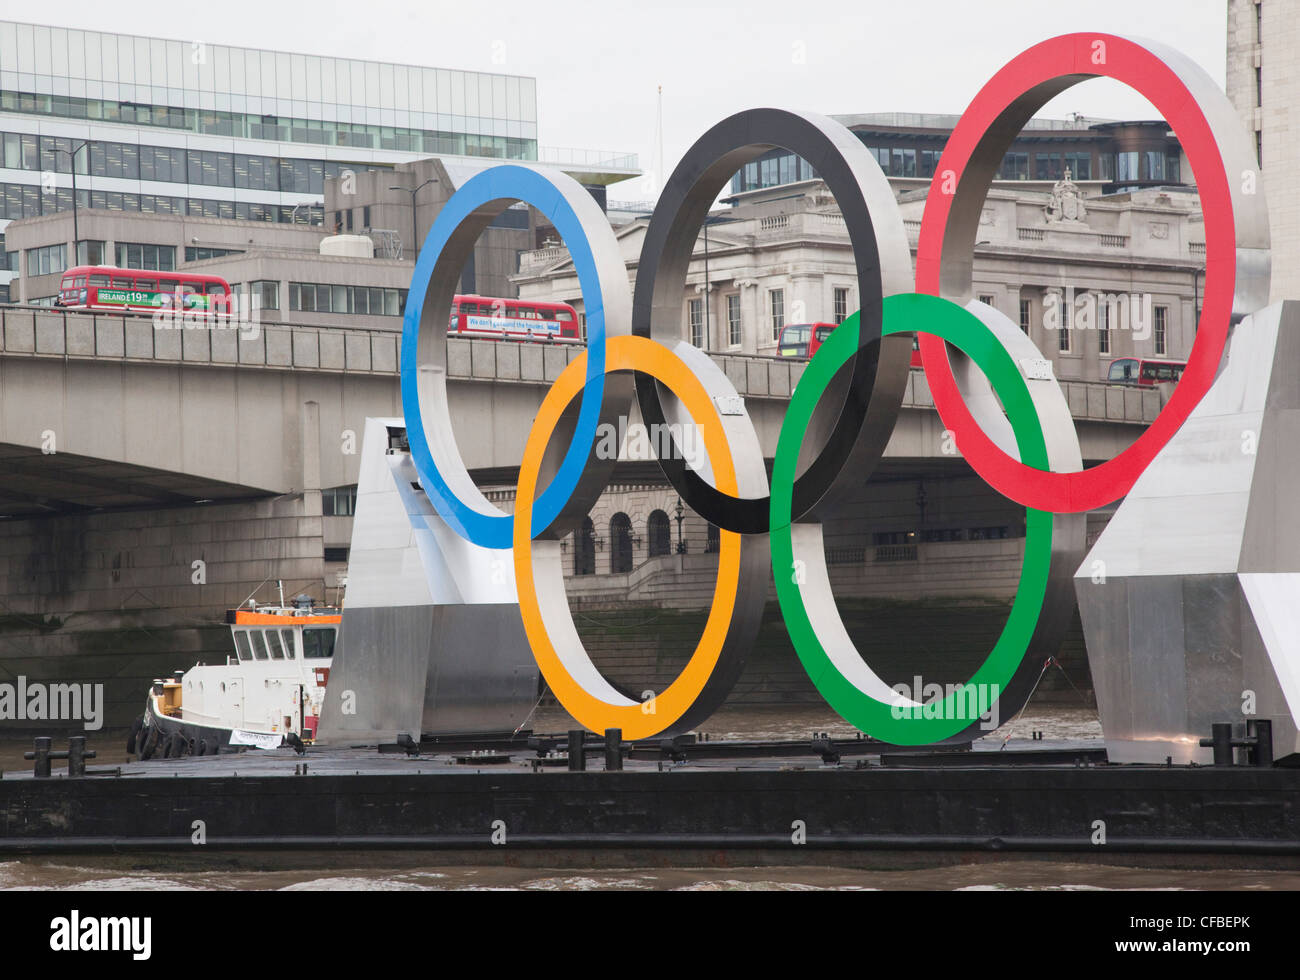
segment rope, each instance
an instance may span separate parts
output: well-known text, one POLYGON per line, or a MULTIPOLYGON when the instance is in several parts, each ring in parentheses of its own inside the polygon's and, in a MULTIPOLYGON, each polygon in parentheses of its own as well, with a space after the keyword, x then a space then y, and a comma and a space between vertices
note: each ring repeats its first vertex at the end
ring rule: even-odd
POLYGON ((525 717, 512 733, 512 738, 518 735, 534 714, 544 699, 547 693, 547 686, 543 683, 543 689, 537 701, 533 706, 525 717))
POLYGON ((1011 737, 1011 729, 1022 716, 1047 670, 1056 662, 1055 657, 1049 657, 1044 663, 1043 667, 1020 711, 1008 727, 1008 733, 999 749, 1000 752, 1005 749, 1011 737))

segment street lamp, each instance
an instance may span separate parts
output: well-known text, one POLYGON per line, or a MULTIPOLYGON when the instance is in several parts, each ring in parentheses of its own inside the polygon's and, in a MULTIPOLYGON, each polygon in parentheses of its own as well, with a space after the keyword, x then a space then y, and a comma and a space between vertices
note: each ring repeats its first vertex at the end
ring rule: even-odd
POLYGON ((79 264, 79 240, 76 177, 76 154, 91 144, 93 140, 84 140, 75 145, 71 150, 60 150, 70 154, 70 165, 72 185, 72 205, 74 224, 74 244, 73 265, 79 264))
POLYGON ((412 190, 407 189, 399 185, 390 185, 389 190, 394 191, 401 191, 410 194, 413 217, 413 245, 412 249, 413 261, 417 261, 420 244, 418 236, 418 213, 416 209, 416 196, 419 190, 430 184, 439 182, 437 178, 429 178, 412 190))
POLYGON ((678 527, 678 534, 677 553, 682 555, 686 554, 686 546, 682 534, 682 528, 684 517, 684 504, 679 496, 675 508, 675 515, 678 527))

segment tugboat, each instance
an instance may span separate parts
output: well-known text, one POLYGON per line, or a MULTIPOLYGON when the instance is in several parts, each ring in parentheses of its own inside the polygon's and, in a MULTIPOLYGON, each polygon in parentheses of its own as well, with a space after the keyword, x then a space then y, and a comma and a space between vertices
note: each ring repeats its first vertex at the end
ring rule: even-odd
POLYGON ((314 740, 341 618, 341 608, 317 606, 312 598, 303 594, 286 607, 281 594, 280 604, 258 606, 256 601, 227 613, 235 652, 224 664, 196 666, 153 681, 144 713, 134 721, 126 748, 143 760, 158 757, 201 756, 250 747, 270 749, 288 745, 300 751, 314 740))

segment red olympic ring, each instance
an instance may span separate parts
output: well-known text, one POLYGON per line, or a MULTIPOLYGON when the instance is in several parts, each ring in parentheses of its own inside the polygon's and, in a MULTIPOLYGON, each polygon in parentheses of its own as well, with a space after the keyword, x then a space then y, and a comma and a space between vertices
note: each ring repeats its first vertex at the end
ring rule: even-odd
POLYGON ((922 362, 939 416, 968 463, 995 490, 1024 507, 1069 514, 1094 509, 1124 496, 1151 461, 1176 432, 1212 384, 1229 334, 1237 275, 1237 243, 1233 201, 1224 160, 1204 111, 1178 73, 1144 45, 1116 35, 1078 33, 1052 38, 1026 50, 996 73, 974 98, 946 143, 922 217, 916 264, 916 291, 963 301, 969 297, 950 295, 956 291, 969 292, 969 281, 942 290, 945 231, 968 216, 953 210, 960 181, 968 177, 987 186, 993 175, 988 152, 996 148, 998 161, 1020 127, 1013 122, 1025 120, 1050 98, 1087 77, 1105 76, 1121 81, 1149 99, 1174 129, 1193 167, 1204 215, 1206 243, 1206 284, 1198 330, 1185 371, 1167 405, 1136 442, 1110 460, 1075 473, 1053 473, 1025 466, 1002 451, 980 428, 959 393, 943 339, 923 333, 918 336, 922 362))

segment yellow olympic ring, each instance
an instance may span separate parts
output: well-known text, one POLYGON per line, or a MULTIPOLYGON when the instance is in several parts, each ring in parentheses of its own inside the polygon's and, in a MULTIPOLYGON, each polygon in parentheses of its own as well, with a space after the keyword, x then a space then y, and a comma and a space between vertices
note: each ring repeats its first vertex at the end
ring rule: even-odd
MULTIPOLYGON (((741 534, 721 529, 719 537, 719 566, 712 607, 700 639, 687 665, 670 686, 647 703, 636 701, 619 692, 600 675, 583 646, 571 617, 547 624, 545 609, 567 609, 558 541, 532 540, 532 507, 542 460, 551 436, 564 410, 585 385, 586 352, 567 365, 544 399, 529 434, 519 472, 513 528, 513 555, 523 624, 541 672, 562 706, 581 724, 595 732, 617 727, 628 741, 647 738, 666 730, 684 715, 700 695, 716 665, 733 618, 740 575, 741 534)), ((655 378, 673 390, 699 428, 721 492, 734 495, 738 492, 734 463, 718 411, 699 379, 671 350, 647 338, 620 335, 607 340, 605 372, 636 370, 655 378)))

